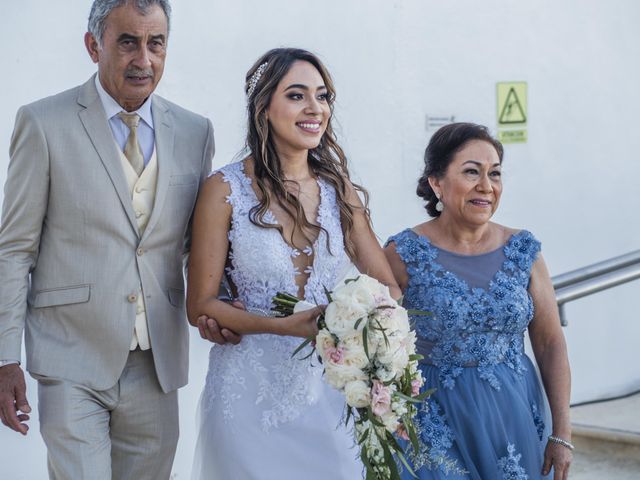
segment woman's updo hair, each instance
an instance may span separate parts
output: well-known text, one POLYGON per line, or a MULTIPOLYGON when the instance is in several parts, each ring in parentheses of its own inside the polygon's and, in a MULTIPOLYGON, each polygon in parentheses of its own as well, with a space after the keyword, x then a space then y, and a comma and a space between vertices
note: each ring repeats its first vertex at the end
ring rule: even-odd
POLYGON ((424 170, 418 181, 418 186, 416 192, 426 203, 425 208, 431 217, 436 217, 441 214, 435 209, 438 200, 428 181, 428 177, 443 178, 456 153, 462 149, 469 142, 475 140, 485 141, 493 146, 498 154, 501 164, 503 159, 503 145, 491 135, 486 127, 479 124, 458 122, 446 125, 433 134, 425 151, 424 160, 424 170))

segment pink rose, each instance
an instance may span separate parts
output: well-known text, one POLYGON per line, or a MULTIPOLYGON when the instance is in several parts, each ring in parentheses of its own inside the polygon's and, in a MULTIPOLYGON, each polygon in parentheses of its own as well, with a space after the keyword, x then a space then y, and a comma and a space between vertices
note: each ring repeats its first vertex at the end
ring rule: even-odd
POLYGON ((378 380, 374 380, 371 392, 372 398, 372 410, 374 414, 378 416, 382 416, 388 412, 389 412, 391 403, 391 390, 378 380))
POLYGON ((342 364, 344 357, 344 351, 342 347, 329 347, 324 351, 332 363, 336 364, 342 364))
POLYGON ((409 440, 409 436, 407 431, 402 423, 400 423, 397 428, 396 433, 396 435, 400 438, 405 440, 409 440))
POLYGON ((411 381, 412 391, 412 396, 416 396, 419 395, 421 386, 422 386, 422 382, 421 379, 415 379, 411 381))

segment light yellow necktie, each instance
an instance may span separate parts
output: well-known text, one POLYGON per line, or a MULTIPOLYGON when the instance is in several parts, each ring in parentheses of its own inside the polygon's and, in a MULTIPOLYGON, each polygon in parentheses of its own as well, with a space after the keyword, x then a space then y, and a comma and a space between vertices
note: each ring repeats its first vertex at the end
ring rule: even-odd
POLYGON ((138 141, 137 129, 139 124, 140 118, 139 114, 128 114, 124 112, 120 112, 118 115, 129 128, 130 132, 124 149, 124 154, 130 163, 137 175, 140 176, 144 168, 144 159, 141 148, 138 141))

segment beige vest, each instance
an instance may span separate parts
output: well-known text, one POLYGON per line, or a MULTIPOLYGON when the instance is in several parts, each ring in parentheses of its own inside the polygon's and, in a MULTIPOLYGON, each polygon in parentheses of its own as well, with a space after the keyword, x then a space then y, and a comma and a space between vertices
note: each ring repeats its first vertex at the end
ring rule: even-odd
MULTIPOLYGON (((156 192, 157 174, 158 170, 155 148, 151 157, 139 178, 124 153, 120 152, 120 158, 131 196, 133 209, 135 213, 140 236, 144 232, 152 211, 155 199, 156 192)), ((134 350, 138 346, 142 350, 147 350, 151 348, 147 324, 146 311, 144 301, 144 297, 141 286, 138 294, 136 315, 133 338, 129 349, 134 350)))

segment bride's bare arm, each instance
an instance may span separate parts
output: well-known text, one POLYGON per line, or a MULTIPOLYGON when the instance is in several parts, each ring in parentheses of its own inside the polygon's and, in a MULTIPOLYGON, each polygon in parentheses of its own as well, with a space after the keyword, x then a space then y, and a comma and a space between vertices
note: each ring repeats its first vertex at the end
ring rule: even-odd
POLYGON ((390 266, 365 214, 365 210, 361 200, 354 187, 349 183, 349 194, 348 201, 354 208, 353 228, 351 238, 355 248, 356 257, 354 262, 359 271, 368 275, 388 286, 392 297, 397 300, 401 295, 400 289, 396 281, 390 266))
POLYGON ((315 317, 320 313, 314 310, 303 312, 284 318, 276 318, 260 316, 234 307, 218 299, 217 296, 229 249, 228 233, 231 222, 232 207, 227 201, 227 197, 230 193, 230 187, 222 178, 220 173, 206 180, 200 192, 195 209, 192 230, 192 242, 188 269, 187 312, 190 323, 196 327, 199 316, 203 315, 215 319, 220 327, 229 329, 241 335, 261 333, 306 337, 316 333, 315 317))

